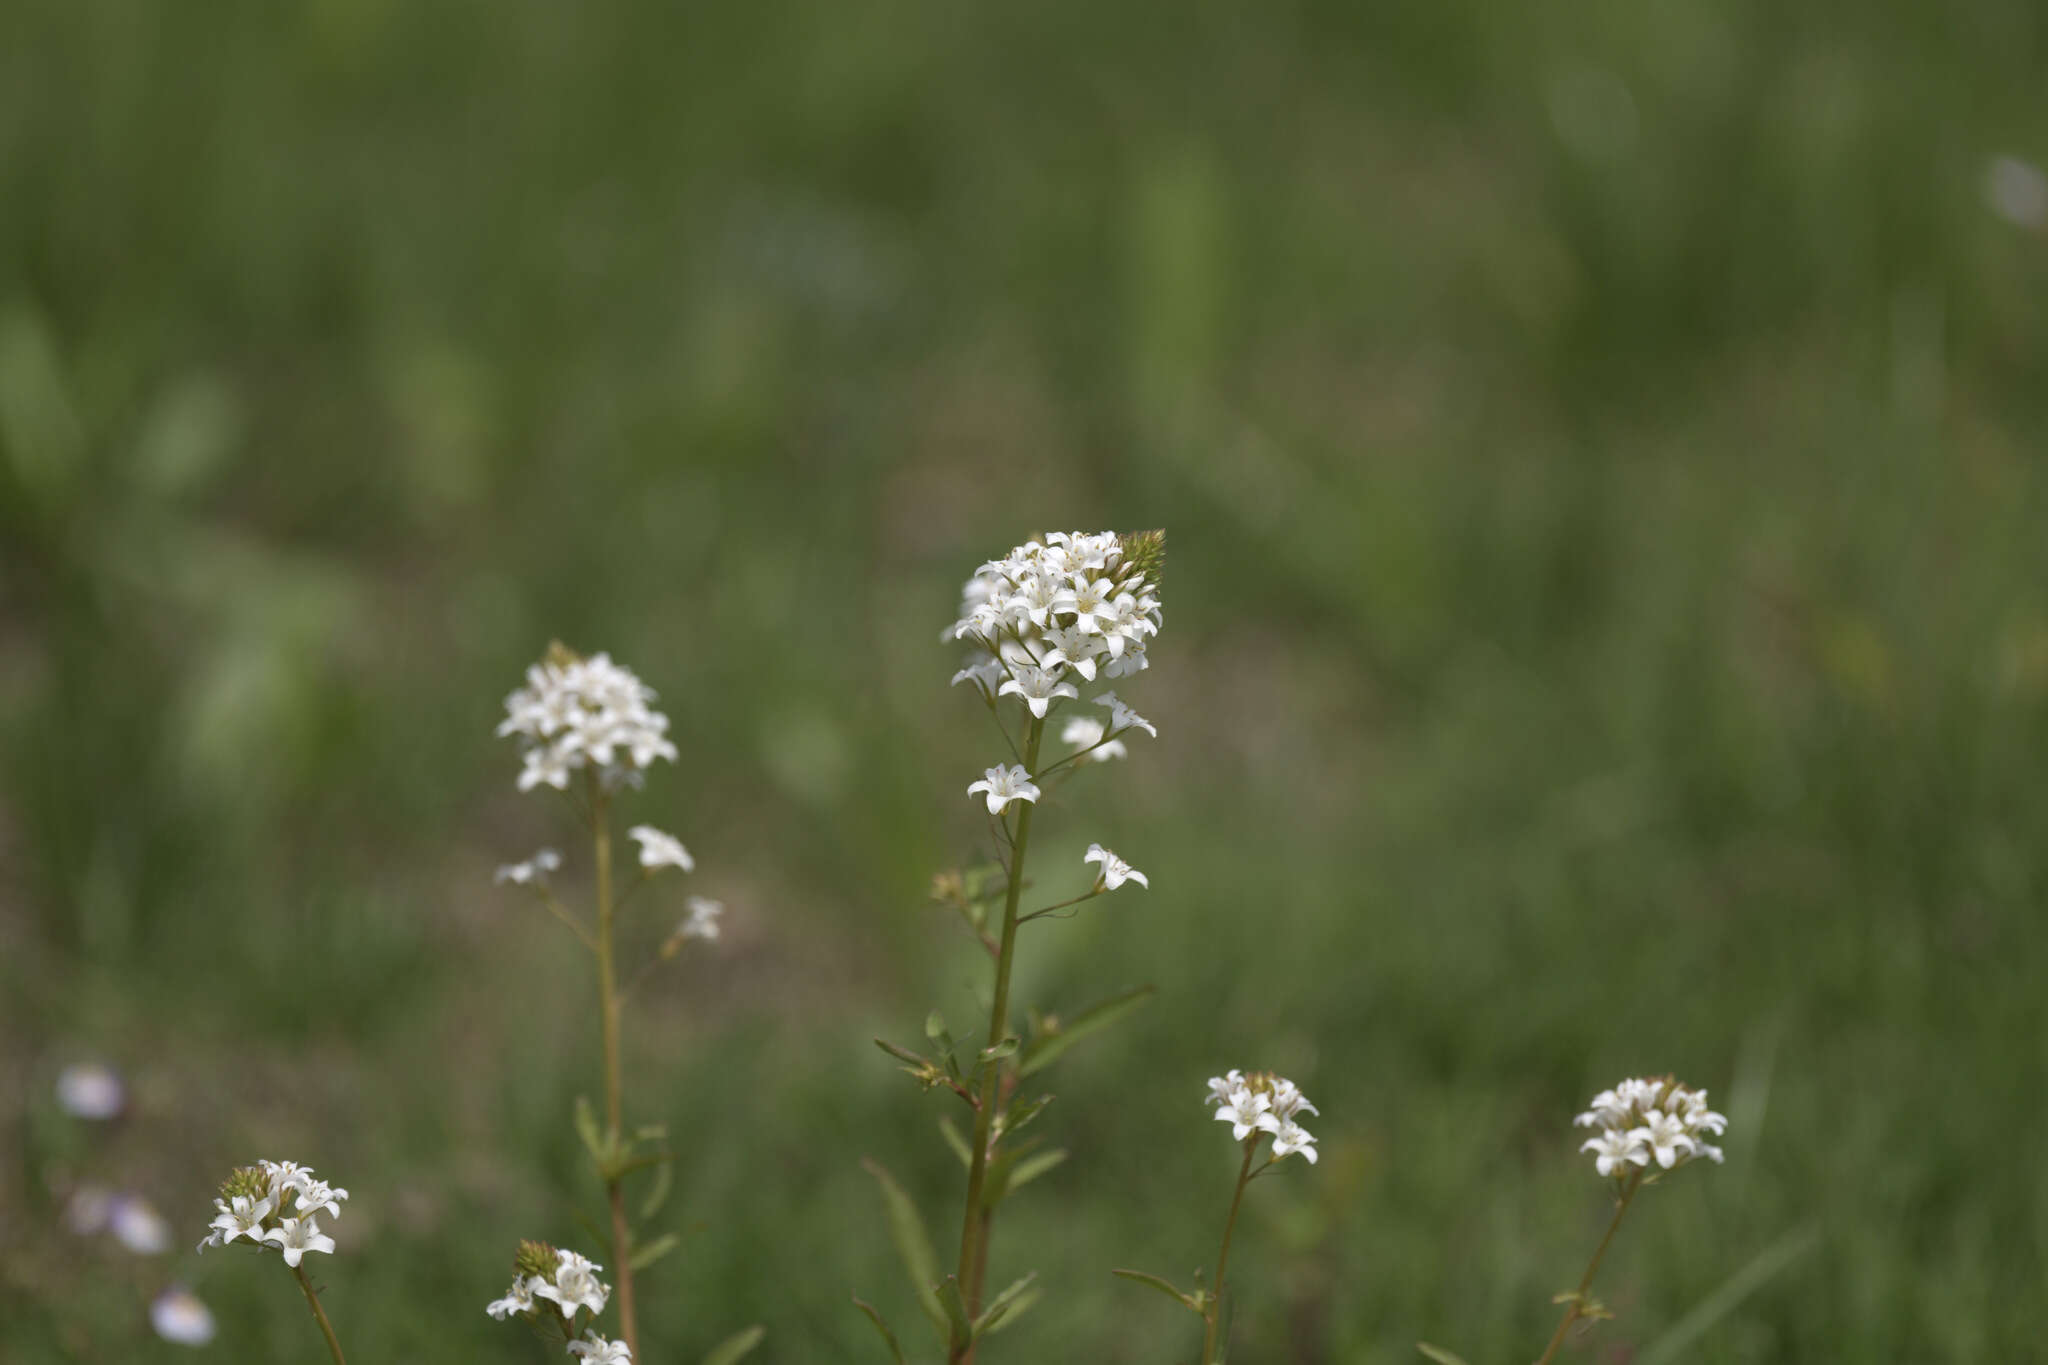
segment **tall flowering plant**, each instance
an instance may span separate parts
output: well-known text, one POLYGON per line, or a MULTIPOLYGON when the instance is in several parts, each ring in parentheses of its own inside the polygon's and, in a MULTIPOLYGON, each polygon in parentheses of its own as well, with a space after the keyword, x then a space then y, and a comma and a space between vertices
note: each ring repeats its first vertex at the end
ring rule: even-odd
MULTIPOLYGON (((936 1011, 927 1020, 928 1053, 877 1040, 927 1090, 944 1089, 964 1107, 965 1132, 946 1115, 940 1129, 965 1168, 960 1237, 950 1272, 943 1272, 917 1209, 885 1169, 870 1163, 888 1205, 892 1235, 922 1307, 953 1363, 972 1361, 979 1341, 1020 1315, 1039 1295, 1029 1274, 992 1296, 985 1292, 997 1211, 1007 1196, 1064 1160, 1065 1154, 1019 1138, 1052 1096, 1024 1094, 1024 1086, 1078 1041, 1142 1004, 1150 988, 1128 991, 1066 1019, 1032 1011, 1023 1034, 1013 1031, 1011 983, 1021 929, 1131 884, 1149 888, 1148 876, 1098 842, 1083 857, 1090 875, 1076 894, 1030 910, 1023 903, 1035 818, 1062 786, 1083 771, 1126 756, 1128 738, 1157 729, 1106 686, 1147 669, 1147 647, 1162 626, 1159 583, 1165 534, 1155 533, 1056 533, 1026 542, 978 569, 966 586, 959 618, 943 635, 969 651, 952 683, 967 686, 993 719, 1004 753, 965 792, 985 813, 992 858, 982 865, 939 875, 933 898, 956 915, 985 951, 992 973, 988 1022, 979 1038, 956 1039, 936 1011), (1048 735, 1067 752, 1047 757, 1048 735)), ((873 1307, 857 1300, 900 1363, 900 1341, 873 1307)))

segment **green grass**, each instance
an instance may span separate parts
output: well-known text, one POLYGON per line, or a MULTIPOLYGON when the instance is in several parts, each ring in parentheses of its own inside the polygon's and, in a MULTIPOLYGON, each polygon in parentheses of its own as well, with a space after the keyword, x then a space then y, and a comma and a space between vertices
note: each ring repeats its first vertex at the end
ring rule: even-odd
POLYGON ((2048 242, 1989 213, 1978 180, 1993 154, 2048 161, 2048 35, 2030 6, 1599 5, 1566 14, 1452 0, 1429 6, 827 6, 185 4, 173 14, 28 0, 0 14, 0 1058, 6 1073, 0 1356, 181 1360, 139 1330, 142 1295, 177 1274, 214 1304, 232 1359, 308 1359, 318 1345, 284 1274, 222 1254, 137 1269, 55 1231, 50 1191, 80 1174, 141 1187, 197 1241, 214 1180, 257 1154, 303 1159, 354 1191, 326 1298, 357 1359, 517 1359, 534 1348, 484 1316, 519 1236, 569 1238, 596 1203, 567 1116, 597 1077, 590 993, 559 930, 488 877, 559 830, 491 733, 500 699, 550 637, 614 652, 661 690, 684 756, 638 808, 687 839, 733 930, 652 992, 632 1038, 635 1112, 678 1129, 677 1254, 642 1289, 650 1359, 684 1361, 757 1320, 767 1361, 881 1360, 849 1292, 919 1333, 861 1156, 888 1161, 946 1244, 961 1183, 922 1099, 867 1042, 975 1011, 975 952, 920 900, 930 871, 973 855, 982 825, 960 792, 993 750, 936 637, 970 568, 1039 527, 1167 526, 1166 630, 1130 695, 1163 731, 1045 823, 1049 877, 1101 838, 1154 880, 1026 937, 1018 999, 1064 1009, 1148 981, 1158 1001, 1062 1066, 1043 1127, 1076 1155, 1005 1211, 991 1280, 1037 1268, 1052 1296, 997 1340, 996 1360, 1185 1361, 1193 1322, 1107 1271, 1132 1264, 1182 1278, 1212 1256, 1235 1153, 1200 1108, 1201 1079, 1232 1064, 1284 1070, 1322 1105, 1323 1162, 1252 1190, 1234 1258, 1242 1361, 1412 1362, 1418 1337, 1484 1362, 1534 1358, 1606 1212, 1568 1117, 1625 1072, 1676 1069, 1731 1113, 1727 1163, 1650 1192, 1607 1262, 1597 1352, 1654 1345, 1791 1236, 1818 1238, 1665 1359, 2018 1361, 2035 1353, 2044 1228, 2040 900, 2048 878, 2048 474, 2048 242), (67 1128, 46 1099, 57 1064, 92 1052, 128 1070, 138 1108, 111 1136, 67 1128))

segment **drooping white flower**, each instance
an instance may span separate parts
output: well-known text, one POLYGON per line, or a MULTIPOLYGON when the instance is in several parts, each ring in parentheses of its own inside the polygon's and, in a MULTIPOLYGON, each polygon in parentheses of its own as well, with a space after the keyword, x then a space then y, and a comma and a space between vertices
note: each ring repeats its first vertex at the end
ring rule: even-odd
POLYGON ((195 1346, 207 1344, 216 1334, 215 1318, 202 1300, 182 1286, 173 1285, 165 1289, 151 1301, 150 1318, 153 1329, 160 1338, 175 1344, 195 1346))
POLYGON ((652 706, 656 694, 634 674, 602 653, 584 659, 557 645, 545 660, 528 668, 526 685, 506 698, 506 717, 496 733, 519 738, 525 764, 517 785, 523 791, 542 785, 565 790, 574 772, 593 767, 609 789, 631 781, 658 759, 675 760, 678 751, 667 737, 669 719, 652 706))
POLYGON ((1581 1145, 1580 1151, 1592 1151, 1595 1155, 1598 1174, 1604 1177, 1612 1176, 1629 1162, 1639 1166, 1647 1165, 1649 1153, 1633 1133, 1610 1127, 1581 1145))
POLYGON ((125 1105, 125 1088, 118 1073, 102 1063, 80 1063, 65 1067, 57 1077, 56 1092, 60 1107, 74 1117, 98 1121, 108 1120, 118 1116, 125 1105))
POLYGON ((1137 870, 1116 854, 1099 844, 1091 843, 1084 857, 1084 862, 1100 863, 1099 882, 1107 890, 1119 889, 1126 881, 1133 881, 1149 889, 1149 880, 1145 874, 1137 870))
POLYGON ((1314 1146, 1316 1139, 1292 1119, 1282 1119, 1274 1131, 1272 1153, 1275 1159, 1299 1152, 1311 1164, 1315 1164, 1319 1156, 1314 1146))
POLYGON ((582 1358, 584 1365, 631 1365, 632 1357, 629 1349, 623 1341, 608 1340, 597 1335, 594 1330, 589 1330, 584 1339, 568 1344, 568 1351, 582 1358))
POLYGON ((520 885, 543 884, 548 880, 548 875, 561 866, 561 854, 552 848, 539 849, 530 859, 523 862, 498 866, 494 875, 494 882, 499 885, 509 882, 520 885))
POLYGON ((1075 716, 1067 721, 1060 737, 1062 742, 1079 751, 1074 761, 1077 765, 1127 757, 1129 752, 1121 739, 1104 740, 1106 728, 1103 722, 1087 716, 1075 716))
POLYGON ((675 931, 677 936, 684 938, 716 939, 720 934, 719 918, 724 912, 725 906, 717 900, 695 895, 686 898, 687 915, 675 931))
POLYGON ((262 1240, 276 1245, 280 1250, 287 1265, 296 1268, 308 1252, 333 1253, 335 1245, 334 1241, 320 1232, 316 1218, 309 1214, 302 1218, 288 1217, 281 1220, 280 1226, 264 1234, 262 1240))
POLYGON ((999 765, 986 770, 984 779, 969 785, 967 794, 984 793, 990 814, 999 814, 1014 800, 1037 802, 1041 790, 1032 782, 1026 769, 1020 765, 999 765))
POLYGON ((1056 670, 1019 663, 1013 671, 1013 676, 1002 683, 997 695, 1018 695, 1035 718, 1044 719, 1051 705, 1059 699, 1078 698, 1078 690, 1071 684, 1060 680, 1056 670))
POLYGON ((594 1315, 602 1312, 610 1294, 610 1287, 601 1283, 597 1277, 602 1267, 575 1252, 564 1249, 557 1251, 558 1263, 552 1283, 543 1282, 534 1286, 533 1294, 555 1301, 564 1319, 572 1318, 579 1307, 586 1309, 594 1315))
POLYGON ((494 1319, 503 1320, 512 1316, 530 1313, 535 1307, 535 1289, 547 1282, 536 1277, 522 1275, 516 1276, 505 1296, 486 1305, 486 1313, 494 1319))
POLYGON ((1240 1086, 1229 1095, 1215 1115, 1216 1119, 1232 1124, 1233 1138, 1241 1142, 1255 1131, 1274 1132, 1281 1122, 1271 1112, 1270 1100, 1267 1096, 1246 1086, 1240 1086))
POLYGON ((1141 729, 1156 739, 1158 733, 1155 726, 1133 710, 1112 692, 1105 692, 1097 697, 1094 704, 1111 708, 1110 732, 1119 734, 1134 729, 1141 729))
POLYGON ((639 861, 642 867, 652 870, 664 867, 674 867, 685 872, 694 871, 694 859, 678 838, 648 825, 638 825, 628 831, 629 836, 640 844, 639 861))
POLYGON ((160 1255, 169 1249, 171 1237, 170 1225, 147 1200, 138 1195, 124 1194, 115 1197, 108 1209, 108 1227, 115 1239, 127 1250, 138 1255, 160 1255))

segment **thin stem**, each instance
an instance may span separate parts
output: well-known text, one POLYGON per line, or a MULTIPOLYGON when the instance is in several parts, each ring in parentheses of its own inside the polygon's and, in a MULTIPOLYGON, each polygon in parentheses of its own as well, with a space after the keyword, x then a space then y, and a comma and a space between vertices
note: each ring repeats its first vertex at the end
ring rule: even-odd
POLYGON ((1126 727, 1126 730, 1106 731, 1103 737, 1093 744, 1078 750, 1049 765, 1044 769, 1031 775, 1034 782, 1039 781, 1060 769, 1076 763, 1095 751, 1116 740, 1131 727, 1126 727))
POLYGON ((539 888, 539 898, 546 909, 568 928, 587 949, 595 951, 597 945, 588 928, 568 912, 547 888, 539 888))
POLYGON ((1607 1230, 1588 1264, 1563 1318, 1536 1365, 1548 1365, 1565 1339, 1570 1329, 1583 1314, 1587 1295, 1598 1268, 1634 1196, 1640 1187, 1645 1173, 1643 1169, 1637 1169, 1623 1188, 1607 1230))
MULTIPOLYGON (((982 1063, 980 1104, 977 1110, 957 1273, 969 1320, 979 1314, 989 1220, 982 1207, 1002 1060, 982 1063)), ((1018 816, 1008 869, 1003 926, 999 946, 987 1045, 993 1047, 1008 1035, 1008 1001, 1018 922, 1019 902, 1024 883, 1023 870, 1035 804, 1026 802, 1018 816)), ((1033 718, 1028 731, 1023 766, 1028 770, 1036 764, 1044 726, 1042 718, 1033 718)), ((973 1359, 972 1341, 952 1341, 948 1360, 964 1365, 973 1359)))
POLYGON ((335 1365, 345 1365, 344 1357, 331 1324, 319 1300, 317 1293, 302 1266, 291 1267, 324 1337, 335 1365))
POLYGON ((1244 1143, 1244 1155, 1223 1234, 1210 1298, 1204 1314, 1205 1332, 1200 1365, 1212 1365, 1221 1317, 1223 1296, 1228 1259, 1234 1227, 1244 1191, 1251 1177, 1251 1163, 1261 1139, 1256 1131, 1244 1143))
POLYGON ((1067 908, 1072 907, 1103 894, 1103 889, 1099 884, 1086 893, 1058 903, 1047 906, 1020 917, 1018 922, 1022 924, 1067 908))
MULTIPOLYGON (((616 977, 613 928, 616 909, 612 892, 612 852, 607 803, 594 777, 591 784, 591 799, 598 922, 596 953, 598 960, 606 1111, 609 1135, 615 1144, 623 1129, 620 1048, 621 998, 616 977)), ((606 1186, 611 1218, 613 1269, 617 1285, 622 1336, 633 1355, 639 1352, 631 1259, 631 1237, 625 1210, 621 1175, 606 1173, 606 1186)))

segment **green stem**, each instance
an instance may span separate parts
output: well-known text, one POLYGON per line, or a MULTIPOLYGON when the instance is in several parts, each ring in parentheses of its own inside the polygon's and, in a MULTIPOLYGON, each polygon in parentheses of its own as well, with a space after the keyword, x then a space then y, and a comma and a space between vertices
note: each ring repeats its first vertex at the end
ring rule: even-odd
MULTIPOLYGON (((983 1063, 964 1214, 957 1277, 970 1322, 980 1311, 981 1287, 985 1267, 988 1224, 982 1206, 1002 1060, 983 1063)), ((1017 930, 1019 902, 1024 883, 1023 872, 1035 803, 1025 802, 1019 816, 1008 869, 1003 926, 997 956, 997 969, 987 1043, 992 1048, 1008 1035, 1008 1001, 1017 930)), ((1036 766, 1044 725, 1042 718, 1033 718, 1028 732, 1023 764, 1027 772, 1036 766)), ((949 1346, 949 1361, 965 1365, 973 1359, 972 1341, 955 1340, 949 1346)))
POLYGON ((323 1335, 335 1365, 345 1365, 345 1360, 334 1331, 313 1286, 301 1265, 292 1269, 323 1335))
MULTIPOLYGON (((616 907, 612 895, 612 856, 607 801, 595 777, 590 784, 598 921, 596 952, 598 963, 606 1110, 609 1137, 615 1145, 623 1129, 620 1051, 620 1000, 614 960, 614 919, 616 907)), ((613 1270, 617 1287, 622 1339, 635 1356, 639 1353, 631 1256, 631 1236, 625 1210, 622 1179, 614 1174, 605 1179, 611 1222, 613 1270)))
POLYGON ((1599 1266, 1645 1174, 1644 1169, 1638 1169, 1624 1187, 1607 1230, 1589 1262, 1564 1316, 1536 1365, 1549 1365, 1574 1323, 1582 1316, 1587 1294, 1599 1266))
POLYGON ((1221 1243, 1210 1298, 1205 1314, 1205 1332, 1200 1365, 1211 1365, 1218 1338, 1227 1265, 1234 1227, 1244 1191, 1251 1177, 1251 1163, 1261 1138, 1256 1132, 1245 1140, 1243 1158, 1221 1243))

